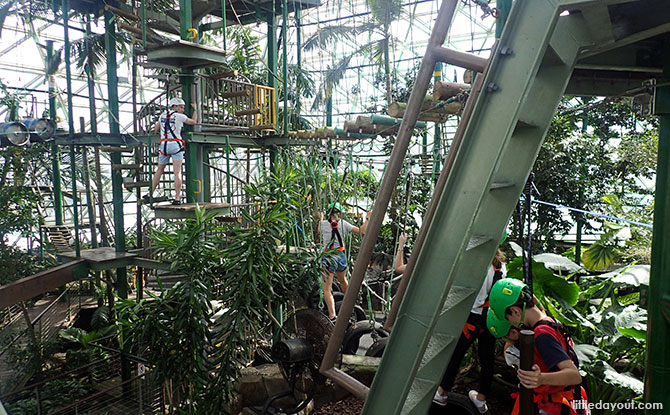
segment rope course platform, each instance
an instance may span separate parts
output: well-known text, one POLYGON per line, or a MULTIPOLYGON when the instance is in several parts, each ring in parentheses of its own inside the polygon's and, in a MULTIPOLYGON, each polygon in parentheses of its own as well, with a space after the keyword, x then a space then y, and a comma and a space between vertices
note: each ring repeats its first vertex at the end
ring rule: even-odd
MULTIPOLYGON (((112 269, 133 264, 133 259, 139 255, 135 253, 121 252, 116 252, 114 247, 100 247, 98 248, 81 250, 79 258, 85 260, 93 271, 112 269)), ((63 257, 74 260, 78 259, 74 251, 59 254, 63 257)))
POLYGON ((193 217, 197 206, 201 208, 205 208, 207 212, 216 212, 217 216, 220 215, 222 216, 229 215, 231 211, 231 205, 226 203, 212 203, 206 202, 204 203, 189 203, 178 205, 158 205, 154 206, 154 213, 156 218, 161 219, 185 219, 193 217))
POLYGON ((147 61, 154 65, 174 69, 193 69, 215 65, 224 64, 226 54, 224 50, 183 40, 172 42, 146 49, 147 61))

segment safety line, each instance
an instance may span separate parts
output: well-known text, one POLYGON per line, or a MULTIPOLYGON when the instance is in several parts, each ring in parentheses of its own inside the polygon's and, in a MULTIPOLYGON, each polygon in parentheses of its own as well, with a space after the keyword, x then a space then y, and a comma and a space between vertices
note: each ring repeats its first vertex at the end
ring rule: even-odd
POLYGON ((601 217, 640 226, 652 229, 654 225, 621 218, 580 209, 566 206, 543 201, 542 201, 533 198, 532 202, 550 206, 560 209, 565 209, 594 216, 601 217))

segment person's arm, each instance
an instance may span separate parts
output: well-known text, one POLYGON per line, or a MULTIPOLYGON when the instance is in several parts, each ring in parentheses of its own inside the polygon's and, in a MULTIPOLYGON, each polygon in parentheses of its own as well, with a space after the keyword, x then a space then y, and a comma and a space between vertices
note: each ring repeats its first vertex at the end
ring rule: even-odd
POLYGON ((355 234, 359 234, 364 235, 366 231, 369 222, 369 218, 372 212, 372 210, 371 210, 366 213, 366 217, 365 220, 361 226, 359 227, 354 226, 350 231, 355 234))
POLYGON ((555 365, 559 370, 555 372, 541 372, 539 366, 535 364, 530 371, 518 369, 518 378, 522 385, 529 389, 533 389, 543 385, 566 386, 580 384, 582 380, 581 376, 577 368, 571 360, 565 360, 555 365))
POLYGON ((156 132, 160 132, 160 121, 157 121, 154 126, 154 131, 156 132))
POLYGON ((395 259, 395 266, 394 270, 396 274, 403 274, 406 268, 406 265, 404 261, 404 247, 407 239, 407 235, 403 232, 399 236, 398 246, 395 259))
POLYGON ((196 103, 192 103, 192 109, 193 109, 191 118, 188 118, 183 122, 188 125, 193 125, 197 124, 197 118, 198 120, 197 113, 197 108, 195 104, 196 103))

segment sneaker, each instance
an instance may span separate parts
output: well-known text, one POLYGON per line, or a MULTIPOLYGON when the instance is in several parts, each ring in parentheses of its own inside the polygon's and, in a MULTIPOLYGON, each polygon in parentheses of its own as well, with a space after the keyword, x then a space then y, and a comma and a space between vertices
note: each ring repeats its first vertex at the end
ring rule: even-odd
POLYGON ((151 199, 150 193, 148 193, 142 196, 142 201, 146 203, 150 203, 151 199))
POLYGON ((436 391, 432 402, 440 406, 446 406, 447 404, 447 396, 439 394, 439 393, 440 392, 436 391))
POLYGON ((337 316, 334 317, 329 319, 332 324, 335 325, 337 320, 337 316))
POLYGON ((475 390, 470 390, 468 394, 469 398, 481 414, 487 413, 488 409, 488 408, 485 400, 481 401, 477 399, 478 392, 475 390))
POLYGON ((181 201, 180 200, 176 200, 176 199, 172 201, 172 205, 181 205, 181 201))

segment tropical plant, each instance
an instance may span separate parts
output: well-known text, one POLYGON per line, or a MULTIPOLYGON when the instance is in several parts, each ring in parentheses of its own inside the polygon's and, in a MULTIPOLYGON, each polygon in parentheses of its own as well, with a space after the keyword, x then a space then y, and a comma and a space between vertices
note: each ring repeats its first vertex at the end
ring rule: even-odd
POLYGON ((344 56, 326 71, 324 80, 319 87, 312 106, 313 110, 324 104, 331 94, 334 88, 342 79, 351 61, 355 56, 366 55, 376 64, 383 69, 385 79, 387 106, 392 102, 392 73, 390 64, 391 45, 396 42, 391 33, 391 24, 401 16, 403 12, 402 2, 398 0, 366 0, 370 13, 371 19, 360 26, 348 26, 340 25, 336 27, 328 27, 322 28, 305 41, 304 48, 308 51, 318 47, 324 50, 333 45, 336 40, 345 39, 355 41, 357 36, 363 33, 370 33, 370 38, 377 37, 358 47, 352 52, 344 56))
MULTIPOLYGON (((657 138, 655 121, 637 119, 625 100, 603 100, 595 102, 587 99, 566 99, 560 104, 534 166, 535 184, 541 193, 536 197, 544 201, 603 213, 610 208, 602 198, 611 194, 617 195, 629 216, 649 202, 640 202, 645 195, 651 195, 651 190, 641 185, 640 179, 650 179, 655 169, 657 138)), ((566 233, 577 219, 582 220, 586 231, 592 230, 592 225, 580 213, 569 211, 572 221, 567 219, 564 211, 543 206, 533 209, 533 223, 537 225, 533 238, 533 245, 537 252, 551 250, 558 244, 553 235, 566 233)), ((518 234, 518 226, 513 222, 514 234, 518 234)))

